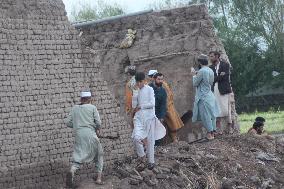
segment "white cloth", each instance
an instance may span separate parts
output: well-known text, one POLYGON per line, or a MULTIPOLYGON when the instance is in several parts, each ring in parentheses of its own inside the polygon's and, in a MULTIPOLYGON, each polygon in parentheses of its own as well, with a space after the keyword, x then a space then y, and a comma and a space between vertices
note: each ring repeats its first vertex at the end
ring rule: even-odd
POLYGON ((143 157, 145 154, 143 145, 141 141, 147 137, 147 144, 146 149, 149 163, 154 163, 154 147, 155 141, 164 137, 166 133, 166 129, 157 118, 155 115, 155 102, 154 91, 152 87, 146 85, 141 89, 139 90, 137 94, 133 94, 132 103, 133 108, 139 107, 141 108, 135 115, 133 120, 134 124, 134 127, 132 135, 133 140, 136 151, 139 157, 143 157))
POLYGON ((148 75, 149 76, 153 75, 159 72, 156 70, 149 70, 148 75))
POLYGON ((220 63, 219 61, 215 67, 216 71, 217 75, 218 74, 220 63))
POLYGON ((81 92, 81 97, 91 97, 91 92, 81 92))
POLYGON ((214 89, 214 93, 215 97, 220 109, 220 113, 218 117, 225 117, 229 116, 231 111, 230 94, 221 95, 218 88, 218 83, 215 83, 214 89))

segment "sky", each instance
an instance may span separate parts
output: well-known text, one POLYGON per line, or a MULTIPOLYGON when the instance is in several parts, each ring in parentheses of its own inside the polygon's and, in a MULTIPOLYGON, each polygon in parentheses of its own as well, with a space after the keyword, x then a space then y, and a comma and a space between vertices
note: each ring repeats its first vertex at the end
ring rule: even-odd
MULTIPOLYGON (((109 4, 116 3, 123 7, 126 12, 127 13, 131 13, 140 11, 144 10, 148 10, 149 5, 154 1, 152 0, 108 0, 104 1, 107 2, 109 4)), ((86 3, 91 5, 95 5, 96 0, 63 0, 64 5, 65 3, 65 8, 67 12, 68 16, 70 16, 71 12, 76 5, 82 4, 86 3)))

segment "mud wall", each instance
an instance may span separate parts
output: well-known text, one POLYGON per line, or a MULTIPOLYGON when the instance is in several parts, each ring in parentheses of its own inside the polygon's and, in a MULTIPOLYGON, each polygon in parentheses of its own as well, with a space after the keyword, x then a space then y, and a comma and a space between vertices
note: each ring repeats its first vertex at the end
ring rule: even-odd
MULTIPOLYGON (((0 87, 0 188, 59 188, 63 185, 66 172, 69 168, 73 142, 73 136, 72 129, 67 128, 64 121, 71 107, 79 101, 80 90, 90 87, 95 97, 94 102, 97 106, 102 118, 102 135, 106 137, 101 140, 105 150, 106 166, 122 158, 131 152, 130 131, 123 119, 119 115, 119 108, 105 81, 101 76, 100 69, 96 61, 89 61, 91 55, 82 51, 77 30, 71 26, 67 19, 62 0, 2 0, 0 6, 0 87)), ((92 176, 94 172, 94 165, 89 164, 80 173, 80 177, 92 176)))
POLYGON ((193 6, 157 12, 151 12, 135 15, 115 18, 111 20, 89 22, 81 24, 74 24, 75 27, 82 32, 83 46, 96 56, 99 61, 100 68, 102 69, 104 79, 107 81, 121 108, 121 115, 124 115, 124 90, 127 77, 124 73, 124 68, 128 65, 136 65, 138 70, 148 72, 149 69, 156 69, 164 74, 166 80, 170 85, 174 91, 174 98, 176 107, 181 116, 185 114, 188 110, 192 110, 194 95, 194 91, 190 74, 190 68, 196 65, 196 57, 201 53, 207 53, 211 50, 219 50, 223 51, 222 58, 227 59, 223 46, 215 34, 212 20, 209 16, 205 5, 193 5, 193 6), (129 48, 120 50, 119 46, 127 33, 127 29, 132 29, 137 31, 135 43, 129 48))

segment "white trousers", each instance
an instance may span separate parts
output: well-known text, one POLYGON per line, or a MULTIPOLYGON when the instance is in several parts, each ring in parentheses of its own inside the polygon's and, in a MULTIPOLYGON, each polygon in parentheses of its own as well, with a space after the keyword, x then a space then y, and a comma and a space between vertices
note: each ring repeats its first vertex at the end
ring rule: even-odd
POLYGON ((144 157, 147 153, 148 162, 150 163, 154 163, 154 149, 155 139, 154 134, 155 122, 155 118, 152 119, 147 121, 146 121, 145 125, 138 120, 134 120, 134 127, 136 127, 133 131, 133 141, 136 152, 139 158, 140 157, 144 157), (140 131, 142 130, 137 128, 144 128, 143 130, 147 133, 146 140, 147 138, 146 152, 145 151, 142 141, 144 139, 143 135, 139 134, 139 130, 140 131))

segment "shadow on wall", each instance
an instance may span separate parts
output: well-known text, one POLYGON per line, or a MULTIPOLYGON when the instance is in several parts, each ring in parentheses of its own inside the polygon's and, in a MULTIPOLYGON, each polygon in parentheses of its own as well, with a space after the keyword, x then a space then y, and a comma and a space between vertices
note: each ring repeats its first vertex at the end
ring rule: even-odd
POLYGON ((201 123, 192 123, 192 117, 193 113, 192 110, 188 110, 186 113, 181 116, 181 119, 184 124, 184 127, 179 130, 178 133, 179 140, 190 142, 194 141, 203 137, 205 133, 201 123))

